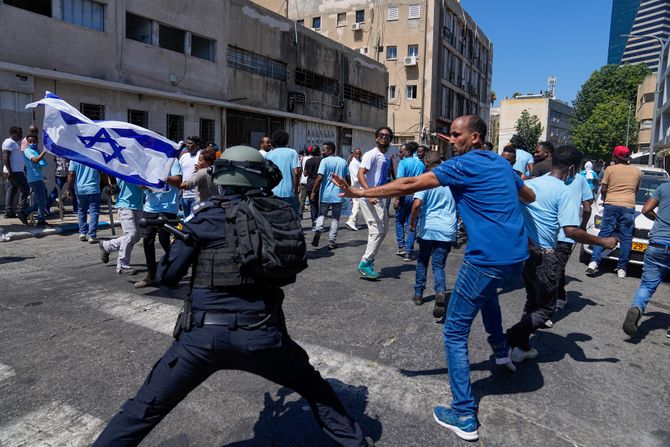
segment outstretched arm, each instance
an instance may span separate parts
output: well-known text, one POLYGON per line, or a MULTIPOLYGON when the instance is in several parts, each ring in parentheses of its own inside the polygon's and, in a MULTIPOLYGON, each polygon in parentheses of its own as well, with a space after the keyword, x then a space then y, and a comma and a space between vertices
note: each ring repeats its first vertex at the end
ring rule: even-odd
POLYGON ((404 177, 393 181, 384 185, 365 189, 354 189, 341 177, 335 174, 332 175, 331 181, 344 191, 339 196, 356 198, 363 197, 389 197, 412 194, 418 191, 430 189, 441 185, 434 173, 428 172, 415 177, 404 177))

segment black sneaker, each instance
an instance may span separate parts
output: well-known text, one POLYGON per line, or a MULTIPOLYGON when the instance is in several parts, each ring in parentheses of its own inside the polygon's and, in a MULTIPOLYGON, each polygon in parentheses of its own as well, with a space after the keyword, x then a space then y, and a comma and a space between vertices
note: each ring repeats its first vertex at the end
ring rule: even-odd
POLYGON ((21 210, 17 211, 17 216, 21 222, 25 225, 28 225, 28 215, 24 210, 21 210))
POLYGON ((446 313, 446 295, 443 291, 436 294, 434 306, 433 310, 433 314, 434 318, 443 318, 446 313))
POLYGON ((12 211, 13 212, 8 212, 4 214, 4 217, 5 219, 16 218, 18 217, 16 213, 12 211))
POLYGON ((315 231, 314 234, 311 244, 312 246, 316 247, 319 245, 320 237, 321 233, 319 231, 315 231))
POLYGON ((423 297, 419 295, 414 295, 412 299, 412 300, 415 305, 422 305, 424 301, 423 302, 423 297))
POLYGON ((336 242, 334 241, 329 241, 328 244, 328 248, 332 250, 337 248, 338 246, 336 242))
POLYGON ((98 243, 100 251, 101 261, 106 264, 107 263, 109 262, 109 253, 105 251, 102 241, 99 241, 98 243))
POLYGON ((414 254, 410 253, 405 253, 405 255, 403 257, 403 261, 407 262, 411 262, 415 260, 416 260, 416 256, 414 254))
POLYGON ((130 267, 122 267, 122 268, 117 270, 117 274, 126 275, 135 275, 137 272, 134 268, 130 267))
POLYGON ((640 308, 634 306, 629 309, 626 315, 623 325, 623 329, 626 334, 632 337, 637 333, 639 322, 642 316, 642 312, 640 308))
POLYGON ((37 227, 45 227, 49 225, 45 220, 38 220, 35 225, 37 227))

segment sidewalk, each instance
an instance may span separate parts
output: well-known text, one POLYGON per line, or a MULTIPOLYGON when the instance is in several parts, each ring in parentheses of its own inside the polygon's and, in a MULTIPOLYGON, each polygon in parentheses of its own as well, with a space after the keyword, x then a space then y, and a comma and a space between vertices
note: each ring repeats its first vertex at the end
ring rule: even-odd
MULTIPOLYGON (((78 232, 78 223, 77 214, 72 212, 70 208, 64 213, 63 220, 60 219, 59 213, 52 214, 47 218, 48 226, 39 228, 29 225, 23 225, 18 218, 7 219, 0 213, 0 242, 7 242, 20 240, 33 237, 39 238, 51 235, 66 235, 78 232)), ((109 219, 109 214, 106 210, 106 205, 101 209, 100 220, 98 224, 98 230, 107 229, 111 226, 109 220, 102 219, 109 219)), ((120 227, 120 221, 118 215, 115 210, 113 217, 114 227, 120 227)))

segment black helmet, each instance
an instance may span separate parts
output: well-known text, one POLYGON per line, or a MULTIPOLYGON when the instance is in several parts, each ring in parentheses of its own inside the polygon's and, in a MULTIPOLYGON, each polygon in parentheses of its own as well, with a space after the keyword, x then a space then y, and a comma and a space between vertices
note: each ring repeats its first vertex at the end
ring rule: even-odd
POLYGON ((248 146, 241 145, 228 148, 222 153, 219 159, 215 161, 213 166, 210 168, 214 183, 226 186, 234 186, 248 188, 272 188, 278 184, 281 179, 281 173, 275 164, 268 160, 265 160, 258 150, 248 146))

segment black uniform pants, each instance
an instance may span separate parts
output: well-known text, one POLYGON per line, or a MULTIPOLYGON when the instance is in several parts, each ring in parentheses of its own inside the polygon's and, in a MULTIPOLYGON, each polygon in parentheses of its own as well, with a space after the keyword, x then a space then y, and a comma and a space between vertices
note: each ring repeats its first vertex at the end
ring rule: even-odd
POLYGON ((556 248, 555 253, 559 263, 560 276, 558 288, 557 293, 557 300, 565 300, 566 298, 565 283, 566 285, 565 270, 566 266, 572 253, 575 244, 566 242, 559 241, 556 248))
POLYGON ((230 330, 222 326, 204 326, 181 334, 164 355, 155 365, 135 397, 123 404, 122 411, 112 418, 93 446, 135 446, 191 391, 216 371, 224 369, 244 370, 259 375, 280 385, 294 390, 307 400, 320 426, 329 437, 342 446, 360 447, 366 445, 360 426, 350 417, 332 388, 311 365, 306 352, 277 327, 264 328, 251 331, 230 330), (274 348, 267 348, 273 345, 281 345, 274 348))
MULTIPOLYGON (((147 265, 147 276, 155 279, 156 277, 157 264, 156 260, 155 243, 156 235, 158 236, 159 242, 166 254, 168 254, 170 245, 170 233, 161 227, 152 226, 148 226, 143 229, 142 237, 143 239, 143 247, 147 265)), ((156 219, 160 217, 172 220, 176 219, 176 214, 170 213, 152 213, 146 212, 142 215, 147 219, 156 219)))
POLYGON ((542 252, 536 249, 530 249, 530 256, 524 265, 522 274, 527 294, 527 298, 521 320, 516 324, 507 330, 508 343, 512 347, 519 347, 524 350, 530 350, 529 339, 533 332, 550 319, 555 310, 558 285, 560 280, 559 261, 554 252, 542 252))
POLYGON ((26 176, 23 172, 13 172, 12 177, 8 179, 9 184, 6 191, 5 200, 5 207, 6 213, 10 213, 14 211, 14 203, 18 193, 19 199, 15 210, 25 210, 28 206, 28 198, 31 192, 26 176))

